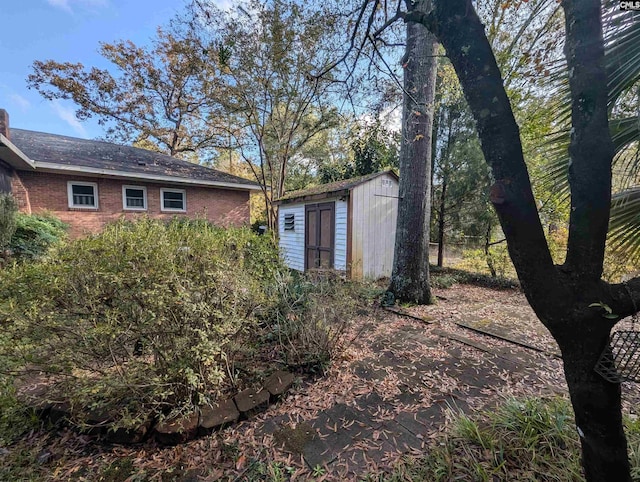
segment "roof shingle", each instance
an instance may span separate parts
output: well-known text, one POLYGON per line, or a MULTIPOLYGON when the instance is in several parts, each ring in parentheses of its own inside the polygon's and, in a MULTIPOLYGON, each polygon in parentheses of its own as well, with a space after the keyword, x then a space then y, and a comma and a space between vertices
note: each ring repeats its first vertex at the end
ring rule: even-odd
POLYGON ((256 182, 166 155, 148 150, 101 141, 82 139, 27 130, 11 128, 11 142, 37 164, 40 162, 57 164, 71 167, 75 166, 113 171, 127 172, 133 175, 138 174, 168 176, 196 181, 215 182, 258 186, 256 182))
POLYGON ((384 174, 392 174, 397 180, 397 176, 392 169, 386 169, 386 170, 366 175, 319 185, 307 189, 289 192, 277 200, 279 202, 289 202, 295 199, 300 199, 305 197, 323 194, 329 194, 347 190, 384 174))

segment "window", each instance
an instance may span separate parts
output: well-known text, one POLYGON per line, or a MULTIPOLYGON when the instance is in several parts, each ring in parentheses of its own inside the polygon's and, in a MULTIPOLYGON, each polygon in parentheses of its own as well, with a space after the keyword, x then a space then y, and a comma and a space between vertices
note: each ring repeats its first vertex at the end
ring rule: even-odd
POLYGON ((284 230, 287 231, 294 231, 295 229, 295 215, 293 214, 285 214, 284 221, 284 230))
POLYGON ((122 187, 123 197, 123 209, 128 210, 138 210, 142 211, 147 209, 147 196, 146 187, 140 186, 128 186, 126 185, 122 187))
POLYGON ((161 188, 161 210, 165 211, 186 212, 186 191, 177 189, 171 189, 161 188))
POLYGON ((98 209, 98 192, 96 183, 75 181, 70 181, 68 184, 68 204, 70 208, 85 208, 98 209))

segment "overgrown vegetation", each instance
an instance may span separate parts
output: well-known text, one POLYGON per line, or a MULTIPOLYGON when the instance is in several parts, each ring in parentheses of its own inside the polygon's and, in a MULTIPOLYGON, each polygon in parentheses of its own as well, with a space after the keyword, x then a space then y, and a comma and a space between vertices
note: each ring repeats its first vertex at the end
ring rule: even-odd
POLYGON ((47 253, 50 248, 66 237, 67 225, 53 215, 47 213, 37 214, 31 214, 17 213, 15 216, 15 228, 9 244, 9 248, 13 256, 18 259, 35 259, 47 253))
POLYGON ((517 279, 498 276, 494 277, 480 272, 468 271, 461 269, 433 266, 430 267, 431 285, 437 288, 448 288, 456 283, 476 285, 487 288, 498 289, 518 289, 520 285, 517 279))
MULTIPOLYGON (((573 412, 567 400, 530 398, 522 400, 514 399, 507 400, 494 409, 486 410, 474 417, 456 413, 447 434, 434 439, 423 458, 406 460, 397 466, 393 473, 379 478, 387 482, 431 481, 435 482, 456 480, 475 481, 582 481, 583 477, 580 462, 580 446, 573 419, 573 412)), ((626 423, 633 480, 640 480, 640 421, 627 419, 626 423)))
POLYGON ((0 194, 0 252, 5 250, 7 248, 16 229, 16 219, 17 205, 12 195, 8 194, 0 194))
MULTIPOLYGON (((508 253, 506 242, 499 242, 493 244, 486 249, 479 248, 475 249, 466 249, 463 253, 463 259, 453 267, 463 270, 486 274, 495 273, 496 277, 503 278, 517 278, 516 272, 508 253)), ((605 252, 603 279, 609 282, 618 282, 636 271, 637 267, 629 257, 612 249, 609 243, 605 252)), ((568 232, 567 228, 556 228, 551 232, 547 234, 547 241, 554 263, 559 265, 564 263, 567 246, 568 232)))
MULTIPOLYGON (((219 229, 203 221, 173 221, 168 224, 147 219, 132 223, 122 221, 107 227, 101 234, 55 246, 46 258, 6 268, 0 281, 0 362, 6 376, 18 377, 20 383, 32 382, 35 375, 46 380, 44 399, 64 404, 71 410, 74 423, 84 426, 106 421, 111 428, 136 426, 153 417, 174 416, 208 400, 245 388, 282 364, 298 369, 319 370, 343 342, 343 335, 351 317, 343 311, 355 305, 348 300, 357 293, 350 284, 338 280, 318 282, 290 274, 281 261, 276 244, 270 236, 257 236, 248 229, 219 229)), ((5 403, 13 396, 7 392, 5 403)))
POLYGON ((287 272, 277 278, 273 286, 272 299, 278 300, 279 305, 267 318, 270 324, 267 336, 277 340, 277 344, 283 348, 281 361, 289 367, 314 372, 321 371, 331 359, 346 347, 350 340, 345 337, 351 318, 362 311, 362 299, 364 294, 360 285, 342 280, 332 275, 309 275, 305 276, 292 272, 287 272))

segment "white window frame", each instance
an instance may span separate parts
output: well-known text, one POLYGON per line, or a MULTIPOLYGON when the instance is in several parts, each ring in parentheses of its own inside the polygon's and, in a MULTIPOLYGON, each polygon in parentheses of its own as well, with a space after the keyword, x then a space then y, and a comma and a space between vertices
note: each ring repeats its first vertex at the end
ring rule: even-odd
POLYGON ((186 190, 182 189, 166 188, 160 188, 160 207, 162 212, 187 212, 187 207, 186 190), (181 193, 183 196, 183 202, 184 208, 182 209, 169 208, 165 208, 164 203, 164 192, 168 192, 181 193))
POLYGON ((94 182, 76 181, 67 181, 68 207, 70 208, 77 209, 98 210, 99 208, 98 184, 94 182), (73 199, 73 185, 84 186, 89 186, 93 187, 94 191, 94 200, 95 202, 93 206, 85 205, 78 205, 74 204, 73 199))
POLYGON ((147 211, 148 207, 148 203, 147 190, 146 186, 126 185, 122 185, 122 196, 123 210, 130 211, 147 211), (127 206, 126 199, 127 201, 126 190, 129 189, 143 190, 143 207, 131 207, 127 206))

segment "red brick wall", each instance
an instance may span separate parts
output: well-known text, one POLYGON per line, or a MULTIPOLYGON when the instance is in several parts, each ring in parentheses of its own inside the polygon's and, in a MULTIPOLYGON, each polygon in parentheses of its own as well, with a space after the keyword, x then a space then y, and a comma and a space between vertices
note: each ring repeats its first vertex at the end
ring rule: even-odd
POLYGON ((25 186, 24 185, 21 178, 21 174, 14 170, 11 182, 12 193, 17 202, 19 210, 27 214, 31 214, 31 208, 29 200, 29 196, 25 186))
MULTIPOLYGON (((249 192, 226 189, 166 184, 76 176, 71 175, 21 171, 19 177, 28 192, 28 204, 32 213, 49 211, 71 226, 70 236, 75 237, 98 231, 106 224, 122 217, 130 219, 146 215, 153 218, 169 219, 175 216, 201 217, 221 226, 237 226, 249 224, 249 192), (68 181, 95 182, 98 186, 98 209, 68 208, 67 183, 68 181), (160 188, 171 188, 186 190, 186 213, 160 212, 160 188), (145 186, 147 190, 147 211, 128 211, 123 209, 122 192, 122 185, 145 186)), ((16 181, 14 181, 14 194, 16 191, 16 181)), ((26 211, 26 206, 21 205, 21 209, 26 211)))

